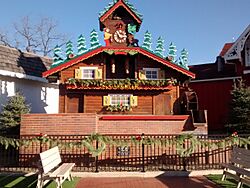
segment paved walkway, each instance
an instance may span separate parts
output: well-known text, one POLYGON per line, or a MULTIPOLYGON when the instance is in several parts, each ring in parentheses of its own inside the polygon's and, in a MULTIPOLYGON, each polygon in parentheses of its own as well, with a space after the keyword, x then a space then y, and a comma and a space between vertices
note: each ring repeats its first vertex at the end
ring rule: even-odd
POLYGON ((77 188, 217 188, 219 187, 212 183, 204 177, 194 177, 190 178, 186 177, 175 177, 143 178, 138 178, 134 177, 128 178, 94 178, 90 177, 92 178, 82 178, 78 183, 76 187, 77 188))

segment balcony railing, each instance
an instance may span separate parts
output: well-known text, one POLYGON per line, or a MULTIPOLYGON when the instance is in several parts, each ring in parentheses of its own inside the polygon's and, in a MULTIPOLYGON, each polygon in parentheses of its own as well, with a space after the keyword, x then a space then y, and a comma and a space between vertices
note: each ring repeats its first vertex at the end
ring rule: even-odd
POLYGON ((151 80, 147 80, 129 79, 122 79, 102 80, 95 80, 79 79, 71 78, 66 81, 67 89, 101 89, 105 90, 110 89, 115 90, 169 90, 173 87, 172 86, 176 84, 176 81, 172 79, 151 80))

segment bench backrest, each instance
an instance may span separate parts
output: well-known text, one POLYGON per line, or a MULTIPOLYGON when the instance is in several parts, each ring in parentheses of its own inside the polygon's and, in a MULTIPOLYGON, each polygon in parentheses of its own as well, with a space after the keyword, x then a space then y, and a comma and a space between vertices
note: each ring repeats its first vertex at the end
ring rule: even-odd
POLYGON ((233 163, 238 164, 243 167, 246 168, 250 168, 250 150, 243 148, 234 147, 232 152, 232 156, 231 161, 233 163))
POLYGON ((43 173, 45 173, 45 174, 57 166, 61 163, 61 159, 59 151, 59 149, 56 145, 56 147, 50 149, 41 153, 40 152, 40 156, 41 164, 43 169, 43 173))

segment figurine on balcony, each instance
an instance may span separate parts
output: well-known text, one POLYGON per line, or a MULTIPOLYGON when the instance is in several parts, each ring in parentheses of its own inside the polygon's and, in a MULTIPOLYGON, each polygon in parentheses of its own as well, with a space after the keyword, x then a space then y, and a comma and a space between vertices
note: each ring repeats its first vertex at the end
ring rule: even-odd
POLYGON ((139 40, 134 38, 134 35, 129 33, 128 36, 128 46, 138 47, 139 46, 138 41, 139 43, 139 40))
POLYGON ((104 28, 104 39, 106 46, 110 46, 110 44, 112 41, 112 34, 111 34, 109 29, 108 28, 104 28))

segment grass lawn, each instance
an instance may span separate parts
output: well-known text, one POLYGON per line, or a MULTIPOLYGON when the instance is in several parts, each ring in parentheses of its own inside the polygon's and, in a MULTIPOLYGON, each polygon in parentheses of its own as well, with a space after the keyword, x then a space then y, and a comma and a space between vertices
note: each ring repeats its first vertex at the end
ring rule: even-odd
MULTIPOLYGON (((224 188, 235 188, 237 187, 237 183, 239 183, 232 178, 228 177, 227 177, 225 181, 221 181, 222 175, 209 175, 205 177, 209 178, 208 179, 212 181, 224 188)), ((249 186, 244 185, 241 187, 246 188, 250 188, 249 186)))
MULTIPOLYGON (((0 187, 3 188, 36 188, 37 179, 37 175, 32 175, 27 177, 19 175, 0 175, 0 187)), ((66 180, 63 184, 63 188, 74 188, 79 180, 81 179, 74 176, 73 181, 68 181, 66 180)), ((56 188, 56 184, 54 181, 47 183, 45 187, 48 188, 56 188)))

